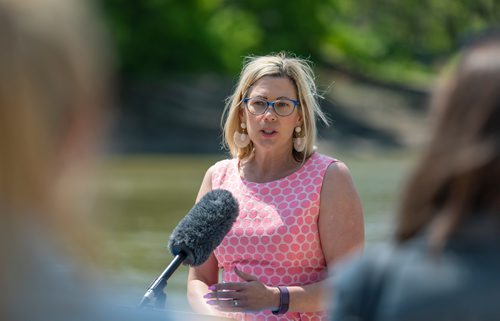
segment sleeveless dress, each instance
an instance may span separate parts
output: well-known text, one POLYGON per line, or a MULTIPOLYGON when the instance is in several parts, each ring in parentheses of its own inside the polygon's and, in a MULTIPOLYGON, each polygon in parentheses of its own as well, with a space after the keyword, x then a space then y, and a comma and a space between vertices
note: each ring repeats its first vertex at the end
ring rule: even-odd
MULTIPOLYGON (((337 160, 314 152, 300 169, 286 177, 266 183, 257 183, 244 180, 239 174, 239 159, 228 159, 217 162, 212 168, 212 189, 221 188, 229 190, 239 202, 239 215, 232 228, 214 252, 219 267, 222 271, 222 282, 243 282, 234 272, 235 266, 242 271, 256 276, 263 283, 269 286, 282 286, 305 285, 318 282, 327 276, 326 263, 321 247, 317 223, 320 205, 320 195, 323 179, 328 166, 337 160)), ((274 315, 268 310, 256 312, 242 313, 227 313, 226 316, 240 320, 272 321, 285 320, 327 320, 325 312, 309 312, 305 313, 291 312, 281 315, 274 315)))

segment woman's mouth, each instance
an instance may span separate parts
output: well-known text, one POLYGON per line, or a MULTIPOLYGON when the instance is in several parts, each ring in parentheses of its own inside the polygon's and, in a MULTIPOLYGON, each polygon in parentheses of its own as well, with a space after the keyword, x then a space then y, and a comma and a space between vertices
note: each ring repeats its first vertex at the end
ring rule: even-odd
POLYGON ((265 129, 260 131, 264 136, 271 136, 277 133, 277 131, 269 129, 265 129))

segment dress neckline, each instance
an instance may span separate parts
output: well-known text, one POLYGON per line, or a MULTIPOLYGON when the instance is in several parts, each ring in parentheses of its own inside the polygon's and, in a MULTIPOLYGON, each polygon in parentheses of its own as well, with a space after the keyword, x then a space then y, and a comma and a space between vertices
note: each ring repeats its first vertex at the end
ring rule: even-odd
POLYGON ((304 171, 306 167, 312 160, 314 158, 317 156, 317 152, 313 152, 309 158, 295 171, 289 174, 277 179, 265 182, 258 182, 250 181, 241 176, 239 171, 240 165, 240 160, 238 159, 237 158, 235 163, 236 165, 235 169, 237 176, 241 182, 246 183, 244 184, 264 185, 278 182, 289 178, 294 175, 297 175, 304 171))

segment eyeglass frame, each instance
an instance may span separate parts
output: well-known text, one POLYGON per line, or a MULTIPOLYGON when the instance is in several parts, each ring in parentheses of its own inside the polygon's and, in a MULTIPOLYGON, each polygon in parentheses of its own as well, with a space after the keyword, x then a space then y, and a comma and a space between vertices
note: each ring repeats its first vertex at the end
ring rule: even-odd
POLYGON ((293 99, 287 98, 285 98, 277 99, 273 101, 269 101, 263 98, 255 97, 245 97, 244 99, 243 97, 243 102, 249 112, 254 115, 263 115, 268 111, 270 106, 272 108, 275 114, 281 117, 286 117, 291 115, 299 104, 299 101, 293 99), (283 100, 291 101, 293 104, 293 108, 291 112, 289 114, 285 115, 281 115, 276 111, 275 107, 275 103, 278 101, 282 101, 283 100), (256 114, 251 112, 248 108, 248 101, 252 99, 258 99, 267 103, 266 107, 262 113, 256 114))

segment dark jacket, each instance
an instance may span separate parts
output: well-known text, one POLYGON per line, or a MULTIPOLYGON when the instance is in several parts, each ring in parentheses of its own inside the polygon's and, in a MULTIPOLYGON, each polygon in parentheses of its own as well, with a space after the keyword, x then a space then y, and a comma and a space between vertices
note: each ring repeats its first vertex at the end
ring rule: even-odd
POLYGON ((393 321, 416 320, 458 321, 463 320, 500 320, 500 236, 493 233, 482 234, 480 228, 472 233, 462 233, 452 238, 439 256, 434 257, 429 254, 426 237, 422 236, 398 246, 389 247, 382 250, 374 250, 343 265, 336 269, 331 279, 333 298, 331 306, 330 317, 332 321, 375 320, 393 321))

